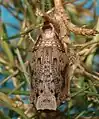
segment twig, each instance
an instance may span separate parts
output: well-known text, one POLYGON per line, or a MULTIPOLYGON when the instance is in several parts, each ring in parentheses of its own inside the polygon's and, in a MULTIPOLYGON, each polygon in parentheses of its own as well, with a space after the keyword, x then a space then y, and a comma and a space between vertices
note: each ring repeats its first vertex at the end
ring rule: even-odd
POLYGON ((80 90, 74 94, 71 94, 71 98, 73 98, 79 94, 83 92, 88 89, 90 88, 88 87, 86 88, 84 88, 80 90))
MULTIPOLYGON (((38 24, 40 25, 36 26, 33 25, 27 28, 27 30, 13 36, 9 37, 8 36, 8 40, 9 40, 20 37, 26 35, 34 29, 41 27, 43 24, 38 24)), ((4 38, 3 40, 5 40, 4 38)))
POLYGON ((20 53, 18 48, 16 49, 16 53, 18 57, 18 61, 19 60, 21 66, 24 73, 24 75, 28 84, 30 84, 29 77, 27 74, 26 69, 24 64, 20 53))
POLYGON ((69 1, 63 2, 63 6, 64 5, 71 3, 78 1, 80 0, 71 0, 69 1))
POLYGON ((96 45, 97 47, 97 44, 95 44, 91 47, 90 48, 84 55, 84 57, 85 57, 97 49, 96 45))
POLYGON ((87 42, 83 44, 75 44, 72 46, 77 47, 81 47, 81 50, 91 45, 96 44, 98 45, 99 43, 99 41, 90 41, 88 42, 87 42))
POLYGON ((0 83, 0 87, 2 85, 7 81, 18 74, 19 71, 17 70, 12 74, 10 75, 2 81, 0 83))
MULTIPOLYGON (((29 91, 23 91, 17 90, 13 92, 12 93, 12 94, 17 95, 24 95, 29 96, 29 91)), ((12 90, 13 89, 6 88, 2 88, 1 87, 0 92, 7 94, 11 92, 12 90)))
POLYGON ((23 87, 21 86, 25 84, 25 81, 24 81, 20 84, 7 95, 10 95, 20 88, 23 87))
POLYGON ((99 80, 99 77, 94 75, 95 74, 90 73, 87 71, 86 70, 84 66, 83 68, 80 64, 79 67, 78 65, 79 69, 76 69, 75 74, 77 73, 78 74, 84 75, 90 77, 88 78, 99 80))
POLYGON ((85 111, 82 111, 78 116, 77 115, 75 119, 78 119, 82 116, 84 116, 82 115, 86 113, 86 109, 85 111))
POLYGON ((17 30, 19 30, 21 29, 17 26, 9 22, 4 22, 4 24, 9 25, 11 27, 12 27, 17 30))

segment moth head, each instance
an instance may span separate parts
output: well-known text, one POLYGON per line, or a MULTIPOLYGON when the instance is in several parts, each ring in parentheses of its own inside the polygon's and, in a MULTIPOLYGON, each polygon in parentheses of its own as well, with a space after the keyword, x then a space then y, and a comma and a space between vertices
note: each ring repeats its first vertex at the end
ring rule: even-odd
POLYGON ((46 25, 44 25, 43 29, 42 27, 42 32, 43 38, 50 39, 48 38, 53 38, 55 35, 55 30, 52 24, 50 23, 46 25))

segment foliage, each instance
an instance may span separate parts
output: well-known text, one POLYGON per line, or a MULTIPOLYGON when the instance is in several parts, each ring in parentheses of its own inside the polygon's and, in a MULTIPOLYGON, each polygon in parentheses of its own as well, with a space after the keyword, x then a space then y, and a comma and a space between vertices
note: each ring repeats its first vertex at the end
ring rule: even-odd
MULTIPOLYGON (((29 74, 27 73, 27 69, 28 61, 26 61, 31 59, 31 53, 29 52, 33 46, 35 42, 36 38, 39 34, 39 30, 40 28, 43 24, 44 19, 40 16, 37 13, 37 8, 41 10, 43 13, 53 9, 54 5, 53 0, 1 0, 0 3, 0 18, 1 16, 0 23, 0 107, 0 117, 2 117, 2 119, 14 119, 20 117, 20 118, 29 119, 30 115, 28 114, 29 96, 29 74), (9 21, 5 22, 2 18, 3 17, 3 13, 2 8, 5 8, 10 14, 16 20, 20 26, 20 27, 15 24, 13 24, 9 21), (8 27, 15 29, 20 32, 18 32, 11 36, 9 36, 9 31, 8 27), (28 57, 27 55, 28 52, 28 57)), ((63 115, 71 119, 72 118, 78 119, 81 117, 90 116, 88 117, 99 116, 99 78, 93 79, 91 76, 91 78, 84 76, 78 75, 76 80, 72 82, 71 89, 71 100, 66 103, 62 104, 59 108, 63 115)), ((89 3, 88 0, 82 0, 81 2, 77 0, 70 0, 69 2, 65 0, 64 3, 64 7, 68 13, 70 17, 72 22, 77 25, 83 27, 85 26, 89 28, 96 28, 99 32, 99 19, 95 11, 96 7, 96 5, 98 1, 94 1, 89 3), (86 5, 89 4, 91 5, 86 5)), ((89 52, 89 48, 85 49, 87 52, 85 56, 84 62, 86 66, 91 72, 95 71, 96 74, 99 75, 99 51, 97 42, 99 41, 99 35, 88 37, 77 35, 71 33, 71 40, 81 45, 81 43, 84 44, 88 41, 94 40, 96 43, 93 44, 89 52)), ((33 118, 35 118, 35 113, 32 113, 33 118)))

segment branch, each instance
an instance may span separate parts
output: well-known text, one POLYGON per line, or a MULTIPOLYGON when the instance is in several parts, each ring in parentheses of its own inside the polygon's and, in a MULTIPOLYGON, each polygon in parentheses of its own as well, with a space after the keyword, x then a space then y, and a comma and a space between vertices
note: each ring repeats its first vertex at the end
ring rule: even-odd
MULTIPOLYGON (((63 5, 62 0, 54 0, 56 13, 56 19, 59 23, 60 24, 60 28, 63 27, 64 27, 65 24, 65 29, 67 30, 66 34, 70 33, 70 31, 76 33, 74 34, 83 35, 92 35, 99 34, 99 32, 95 30, 91 29, 89 29, 82 27, 77 27, 76 25, 72 24, 67 13, 65 11, 63 5)), ((62 34, 63 30, 63 29, 60 29, 60 31, 62 34)))

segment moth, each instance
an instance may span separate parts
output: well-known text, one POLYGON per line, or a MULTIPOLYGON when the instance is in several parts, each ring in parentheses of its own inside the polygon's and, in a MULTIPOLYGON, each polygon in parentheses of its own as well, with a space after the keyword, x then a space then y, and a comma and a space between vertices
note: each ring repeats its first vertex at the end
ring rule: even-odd
POLYGON ((41 32, 38 38, 32 51, 32 60, 30 64, 31 72, 31 88, 30 99, 31 103, 35 106, 37 110, 56 110, 59 105, 60 105, 62 101, 65 101, 68 95, 69 86, 68 69, 68 57, 65 51, 64 45, 63 44, 59 37, 59 36, 53 24, 51 23, 45 22, 44 26, 42 27, 41 32))

